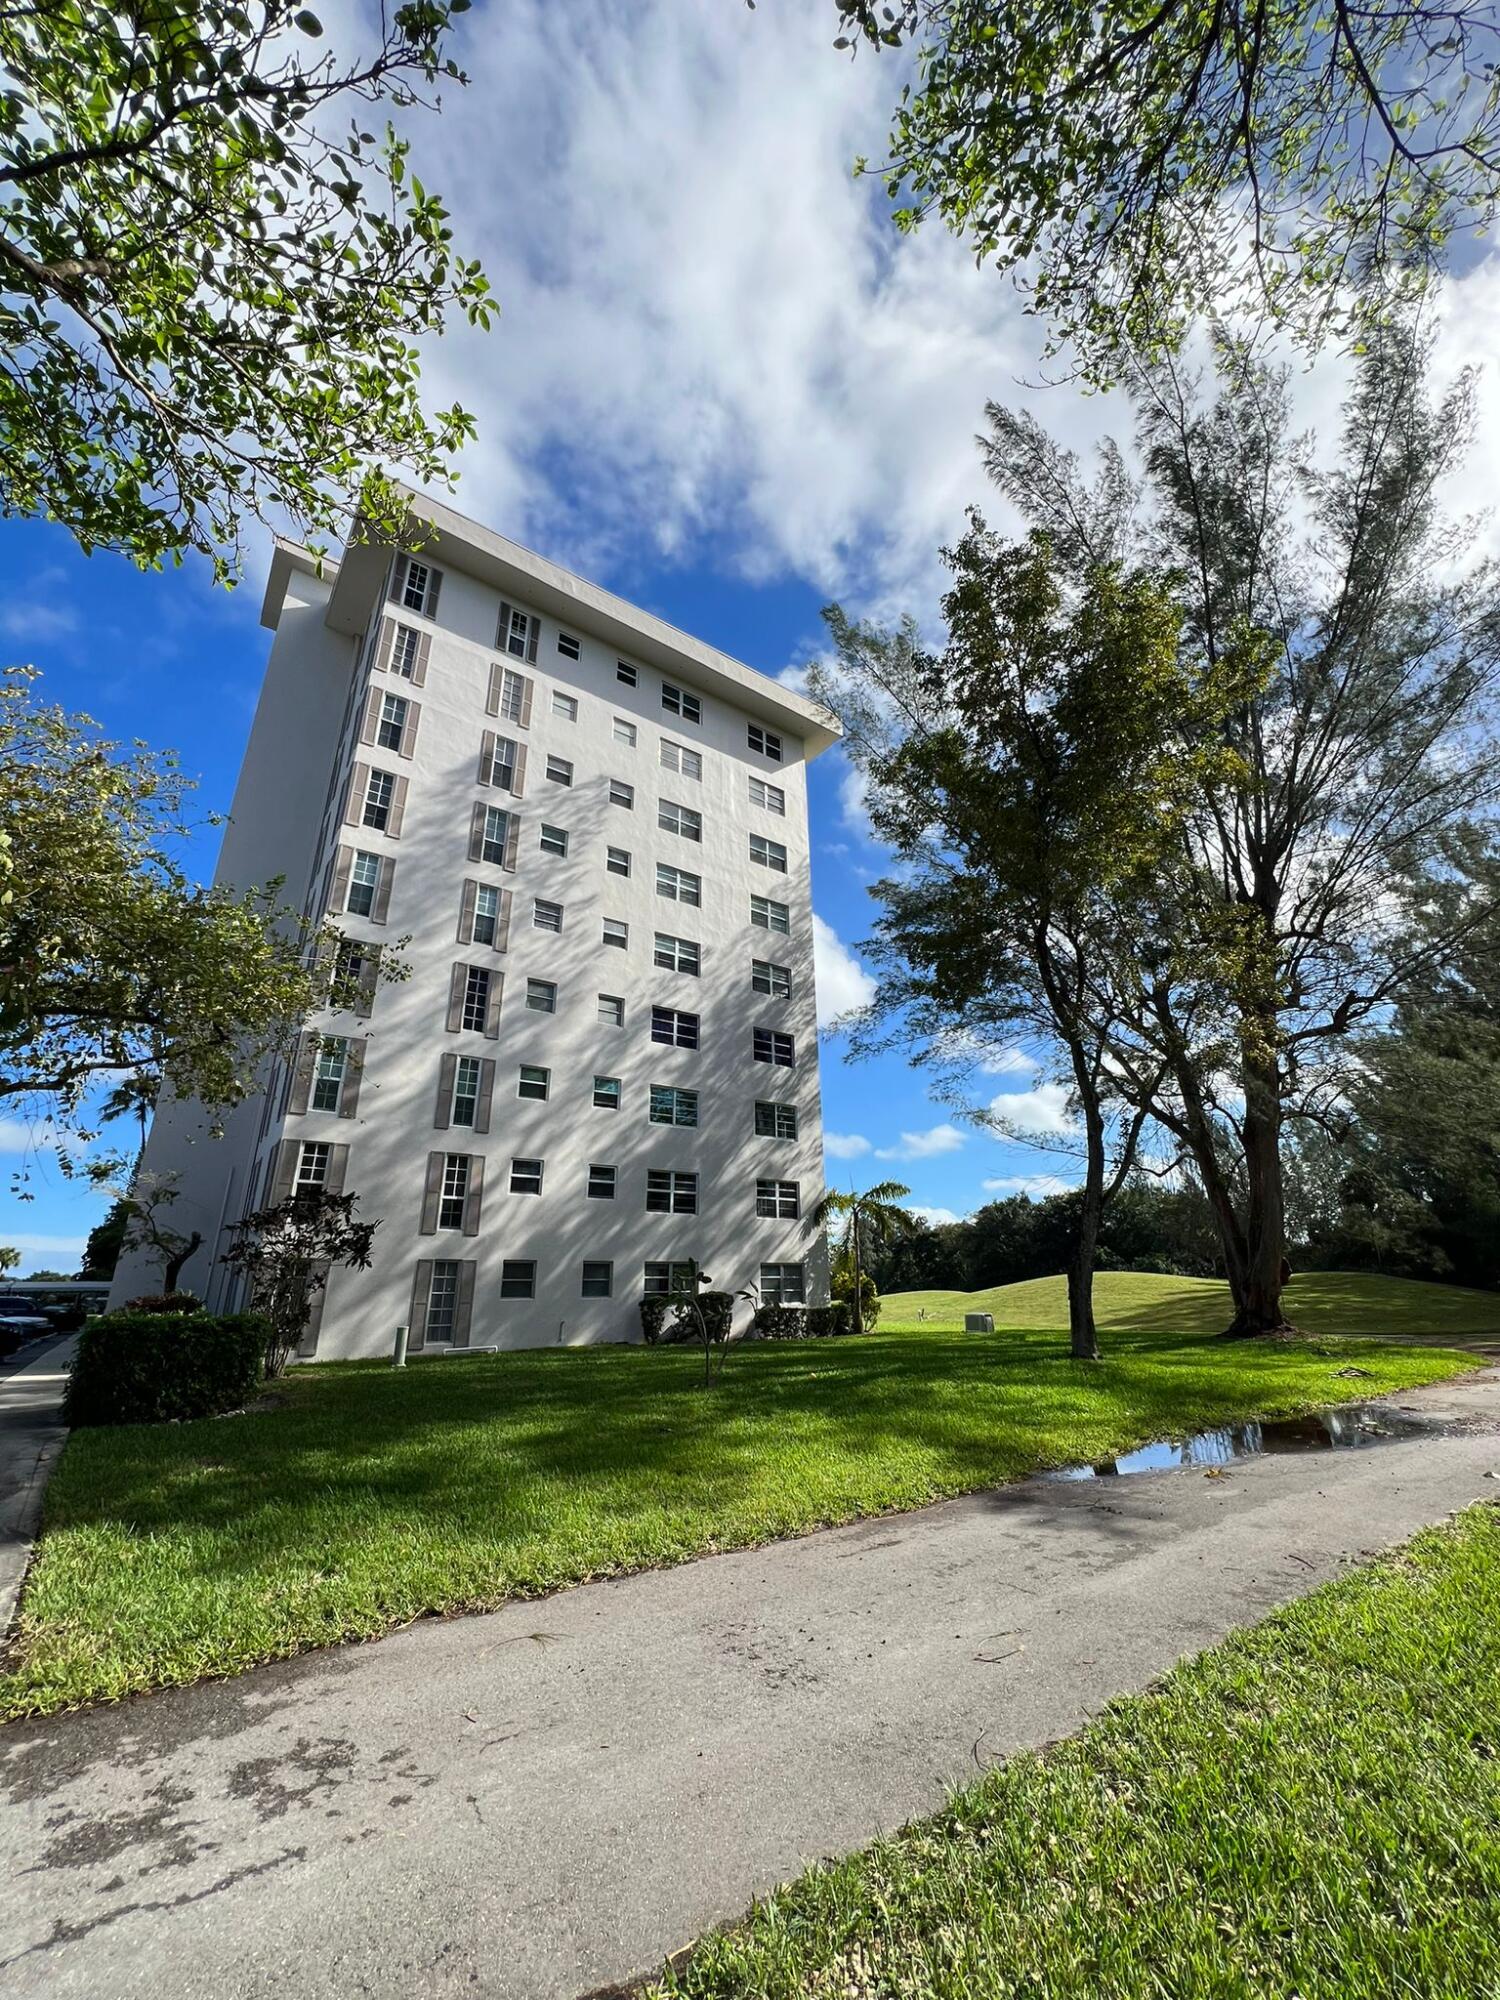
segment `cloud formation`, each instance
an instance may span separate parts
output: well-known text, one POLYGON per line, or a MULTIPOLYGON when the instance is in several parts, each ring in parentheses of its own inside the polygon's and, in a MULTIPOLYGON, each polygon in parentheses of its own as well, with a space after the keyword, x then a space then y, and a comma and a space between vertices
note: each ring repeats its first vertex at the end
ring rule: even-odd
POLYGON ((903 1161, 921 1160, 954 1153, 966 1143, 966 1133, 951 1123, 946 1122, 923 1131, 902 1133, 898 1145, 875 1149, 875 1157, 882 1160, 903 1161))
POLYGON ((986 1192, 1009 1195, 1021 1194, 1033 1200, 1071 1191, 1073 1184, 1055 1175, 1043 1173, 1032 1175, 1017 1175, 984 1179, 981 1185, 986 1192))
POLYGON ((872 1141, 860 1134, 846 1135, 825 1131, 823 1137, 825 1154, 834 1159, 850 1160, 862 1157, 871 1151, 872 1141))
POLYGON ((988 1107, 991 1115, 1018 1132, 1061 1135, 1074 1131, 1076 1122, 1068 1111, 1068 1092, 1063 1085, 1043 1082, 1026 1092, 1001 1093, 992 1098, 988 1107))
POLYGON ((819 1026, 825 1028, 835 1025, 840 1017, 868 1006, 875 994, 875 981, 840 938, 831 926, 815 913, 813 919, 814 966, 817 994, 817 1018, 819 1026))

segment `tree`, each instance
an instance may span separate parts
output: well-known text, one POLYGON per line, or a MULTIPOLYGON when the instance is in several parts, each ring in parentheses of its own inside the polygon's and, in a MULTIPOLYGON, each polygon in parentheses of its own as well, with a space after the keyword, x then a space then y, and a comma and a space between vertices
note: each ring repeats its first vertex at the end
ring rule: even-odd
POLYGON ((96 0, 0 8, 0 507, 64 522, 85 549, 116 547, 147 567, 197 549, 231 579, 246 517, 289 519, 310 535, 333 530, 358 496, 367 520, 394 529, 402 513, 393 485, 368 466, 406 467, 419 484, 448 478, 448 460, 475 428, 458 405, 427 418, 419 402, 417 337, 439 330, 450 307, 474 324, 489 325, 488 287, 477 265, 456 254, 444 206, 409 170, 407 140, 368 129, 381 105, 403 113, 425 102, 438 80, 465 81, 443 49, 451 20, 469 0, 409 0, 382 17, 378 42, 353 61, 315 53, 320 24, 293 0, 152 2, 125 11, 96 0))
POLYGON ((916 1219, 898 1204, 910 1195, 910 1188, 893 1181, 882 1182, 861 1193, 827 1190, 815 1208, 811 1219, 814 1229, 823 1230, 836 1218, 842 1218, 843 1226, 839 1254, 848 1260, 852 1278, 850 1297, 854 1334, 864 1332, 863 1287, 865 1253, 912 1232, 916 1219))
POLYGON ((130 1217, 126 1198, 117 1196, 112 1202, 104 1217, 90 1232, 86 1242, 80 1277, 101 1282, 112 1278, 124 1245, 130 1217))
POLYGON ((13 1247, 0 1245, 0 1277, 17 1269, 21 1262, 21 1252, 13 1247))
POLYGON ((1157 359, 1204 310, 1266 312, 1307 339, 1369 323, 1377 296, 1440 267, 1456 233, 1482 233, 1494 216, 1500 187, 1500 98, 1491 83, 1500 45, 1493 9, 1477 0, 1436 7, 1400 0, 1376 6, 1270 7, 1262 0, 1175 0, 1149 5, 999 5, 996 0, 838 0, 840 47, 914 47, 916 80, 902 89, 882 173, 906 230, 934 211, 984 259, 1014 274, 1059 341, 1073 340, 1097 380, 1117 374, 1125 350, 1157 359))
POLYGON ((175 857, 190 787, 171 756, 107 741, 87 716, 71 715, 35 699, 29 670, 0 674, 0 1103, 79 1137, 90 1089, 107 1080, 116 1099, 151 1097, 161 1085, 219 1111, 244 1100, 265 1057, 288 1047, 302 1019, 322 1001, 326 977, 314 960, 317 949, 337 937, 279 906, 276 883, 238 895, 192 886, 175 857))
POLYGON ((1183 654, 1178 607, 1152 576, 1100 560, 1086 566, 1069 591, 1046 533, 1015 546, 996 536, 972 513, 968 535, 944 556, 954 581, 942 604, 948 642, 940 654, 926 654, 912 637, 867 632, 830 613, 839 669, 821 677, 820 692, 844 714, 854 764, 866 776, 875 832, 892 847, 901 869, 871 891, 882 911, 867 949, 883 974, 869 1018, 924 1046, 924 1057, 964 1071, 970 1054, 1025 1032, 1055 1047, 1081 1124, 1085 1170, 1068 1270, 1071 1349, 1076 1359, 1098 1359, 1091 1282, 1103 1209, 1131 1169, 1148 1107, 1142 1102, 1113 1118, 1118 1096, 1109 1067, 1115 1008, 1104 1003, 1115 965, 1153 924, 1149 893, 1177 843, 1197 790, 1222 778, 1228 752, 1215 740, 1230 703, 1242 700, 1260 667, 1255 647, 1240 644, 1210 663, 1183 654))
POLYGON ((230 1246, 220 1260, 249 1280, 254 1311, 265 1318, 271 1331, 266 1356, 266 1376, 279 1377, 302 1341, 316 1295, 324 1288, 332 1265, 356 1269, 369 1268, 373 1236, 380 1223, 354 1220, 357 1193, 334 1194, 321 1187, 297 1191, 284 1201, 256 1210, 232 1225, 230 1246))
POLYGON ((204 1241, 201 1230, 185 1233, 170 1227, 167 1217, 180 1192, 175 1174, 162 1175, 138 1169, 133 1175, 128 1193, 117 1198, 127 1217, 122 1249, 150 1249, 162 1262, 161 1293, 175 1295, 182 1269, 204 1241))

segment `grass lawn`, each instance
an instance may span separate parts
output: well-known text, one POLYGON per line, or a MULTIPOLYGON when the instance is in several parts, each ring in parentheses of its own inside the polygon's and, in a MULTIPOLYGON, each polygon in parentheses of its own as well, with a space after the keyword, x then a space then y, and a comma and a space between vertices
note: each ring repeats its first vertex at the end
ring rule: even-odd
POLYGON ((44 1534, 23 1601, 19 1641, 0 1681, 0 1716, 37 1712, 236 1670, 320 1644, 375 1635, 429 1611, 473 1610, 586 1579, 753 1544, 1002 1482, 1041 1466, 1102 1458, 1139 1442, 1255 1414, 1283 1413, 1441 1378, 1470 1365, 1468 1356, 1370 1343, 1227 1344, 1183 1334, 1117 1333, 1099 1366, 1071 1363, 1053 1330, 983 1338, 938 1332, 735 1349, 719 1387, 705 1392, 695 1351, 617 1347, 421 1360, 400 1374, 374 1361, 293 1370, 277 1411, 180 1425, 76 1432, 48 1489, 44 1534), (1353 1362, 1372 1379, 1339 1376, 1353 1362))
POLYGON ((738 1929, 706 1938, 655 1992, 699 2000, 838 1998, 845 2000, 1410 2000, 1479 2000, 1500 1991, 1500 1511, 1482 1506, 1177 1669, 1151 1694, 1117 1703, 1080 1736, 983 1777, 941 1814, 776 1893, 738 1929))
MULTIPOLYGON (((1316 1336, 1361 1333, 1500 1337, 1500 1294, 1368 1274, 1308 1273, 1295 1276, 1285 1292, 1288 1315, 1307 1332, 1316 1336)), ((1220 1281, 1124 1272, 1099 1273, 1095 1281, 1095 1314, 1100 1331, 1147 1330, 1213 1333, 1223 1330, 1233 1315, 1228 1285, 1220 1281)), ((993 1312, 997 1326, 1067 1327, 1066 1280, 1059 1276, 1021 1282, 979 1292, 917 1291, 890 1294, 883 1303, 881 1328, 918 1327, 917 1312, 925 1307, 928 1326, 961 1328, 965 1312, 993 1312)))

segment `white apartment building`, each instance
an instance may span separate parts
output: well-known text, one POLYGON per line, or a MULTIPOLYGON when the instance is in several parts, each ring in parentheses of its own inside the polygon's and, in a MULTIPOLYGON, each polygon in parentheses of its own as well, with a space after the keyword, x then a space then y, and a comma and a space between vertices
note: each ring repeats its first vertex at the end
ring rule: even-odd
MULTIPOLYGON (((440 505, 411 496, 414 555, 352 542, 336 565, 278 545, 261 615, 275 635, 216 877, 241 889, 281 876, 285 899, 334 917, 354 951, 358 1002, 310 1021, 298 1056, 212 1134, 201 1105, 170 1103, 158 1110, 143 1166, 178 1189, 169 1224, 204 1239, 181 1278, 218 1310, 240 1302, 220 1257, 231 1224, 251 1208, 313 1182, 358 1192, 361 1219, 380 1219, 371 1269, 332 1271, 302 1351, 322 1358, 382 1355, 405 1320, 413 1350, 639 1339, 639 1304, 691 1256, 719 1289, 814 1303, 826 1296, 826 1275, 808 1217, 823 1187, 805 765, 836 738, 837 723, 807 699, 440 505)), ((122 1259, 111 1302, 160 1285, 159 1259, 122 1259)))

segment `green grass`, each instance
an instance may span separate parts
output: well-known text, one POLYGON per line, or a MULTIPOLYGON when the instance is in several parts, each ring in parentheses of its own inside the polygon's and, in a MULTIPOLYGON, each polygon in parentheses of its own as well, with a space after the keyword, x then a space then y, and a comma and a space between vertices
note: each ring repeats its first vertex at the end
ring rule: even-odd
POLYGON ((678 1349, 581 1348, 421 1361, 399 1374, 380 1362, 333 1364, 292 1371, 275 1412, 177 1425, 77 1432, 69 1442, 48 1493, 44 1533, 23 1601, 18 1644, 0 1682, 0 1715, 34 1713, 236 1670, 320 1644, 377 1635, 427 1612, 471 1610, 595 1577, 749 1545, 1002 1482, 1041 1466, 1096 1459, 1155 1437, 1439 1379, 1470 1364, 1459 1354, 1372 1344, 1227 1344, 1179 1334, 1119 1333, 1097 1367, 1070 1363, 1056 1331, 982 1338, 931 1332, 735 1349, 720 1386, 705 1392, 697 1353, 678 1349), (1339 1376, 1352 1361, 1371 1378, 1339 1376))
POLYGON ((1262 2000, 1494 2000, 1500 1978, 1500 1512, 1482 1506, 1177 1669, 1154 1693, 1115 1704, 1080 1737, 991 1773, 958 1796, 947 1811, 777 1892, 739 1928, 704 1939, 655 1992, 702 2000, 1262 2000))
MULTIPOLYGON (((1308 1333, 1319 1336, 1358 1333, 1500 1337, 1500 1294, 1368 1274, 1310 1273, 1295 1275, 1285 1294, 1288 1315, 1308 1333)), ((1228 1287, 1222 1281, 1107 1271, 1095 1279, 1095 1314, 1100 1331, 1148 1330, 1213 1333, 1222 1330, 1233 1314, 1228 1287)), ((929 1326, 960 1328, 966 1312, 992 1312, 998 1326, 1067 1327, 1066 1280, 1058 1275, 969 1293, 939 1290, 892 1293, 883 1302, 881 1327, 894 1329, 917 1328, 917 1312, 925 1307, 929 1326)))

